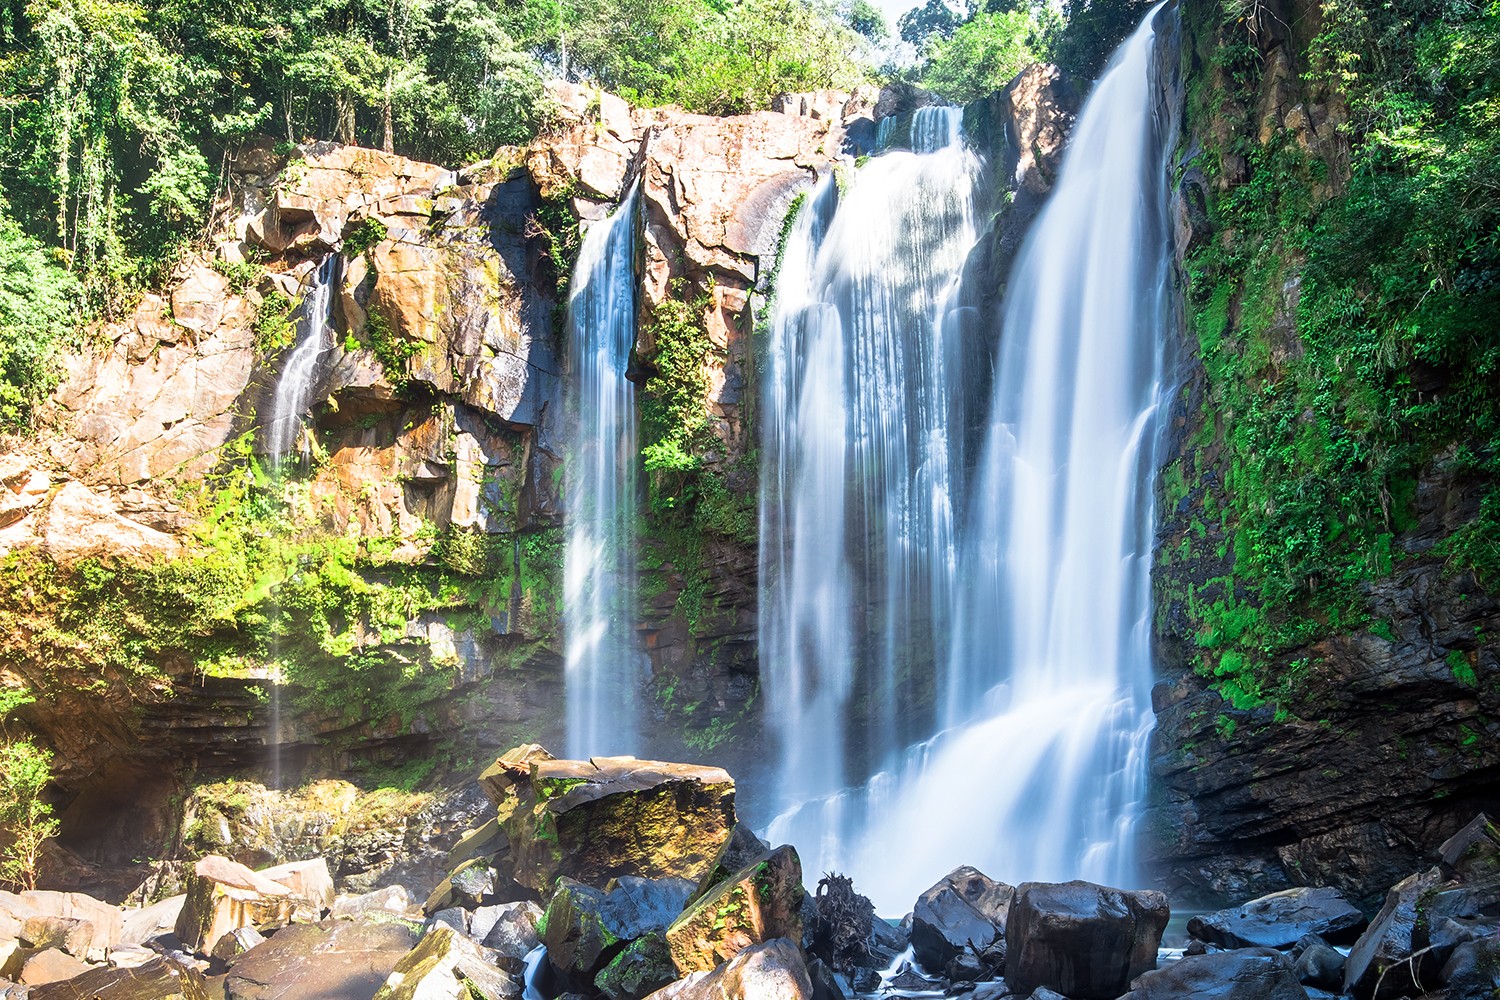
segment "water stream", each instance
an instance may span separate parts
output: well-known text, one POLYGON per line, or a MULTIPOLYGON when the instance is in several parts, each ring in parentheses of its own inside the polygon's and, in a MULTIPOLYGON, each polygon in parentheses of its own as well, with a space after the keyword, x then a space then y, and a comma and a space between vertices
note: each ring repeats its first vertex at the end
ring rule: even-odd
POLYGON ((836 211, 827 192, 805 206, 783 266, 765 409, 762 574, 762 670, 769 717, 780 738, 784 810, 770 828, 773 841, 797 843, 807 871, 847 871, 883 912, 899 914, 944 872, 965 862, 1007 881, 1085 878, 1119 885, 1134 882, 1132 826, 1143 793, 1145 740, 1149 732, 1151 503, 1168 316, 1167 127, 1155 117, 1152 16, 1113 57, 1077 122, 1056 188, 1011 269, 981 450, 967 455, 957 408, 971 404, 980 373, 958 362, 960 266, 974 239, 975 159, 935 108, 913 123, 913 153, 886 153, 862 167, 836 211), (788 268, 810 260, 799 279, 788 268))
POLYGON ((635 638, 636 596, 635 535, 638 453, 634 387, 625 375, 636 333, 635 278, 635 235, 636 197, 634 185, 614 214, 588 228, 573 274, 568 316, 570 368, 566 390, 569 426, 565 473, 567 519, 564 576, 565 679, 567 710, 567 752, 570 757, 631 753, 638 749, 638 693, 646 683, 648 670, 635 638))

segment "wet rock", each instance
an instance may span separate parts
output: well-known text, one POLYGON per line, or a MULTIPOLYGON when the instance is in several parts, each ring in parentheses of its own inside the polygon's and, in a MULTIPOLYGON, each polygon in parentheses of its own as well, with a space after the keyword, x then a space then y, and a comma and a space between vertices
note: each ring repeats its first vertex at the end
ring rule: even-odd
POLYGON ((20 983, 33 987, 70 980, 89 971, 90 966, 78 958, 69 955, 59 949, 46 949, 26 957, 18 978, 20 983))
POLYGON ((838 976, 822 959, 814 958, 806 964, 809 979, 812 985, 812 1000, 848 1000, 848 995, 838 976))
POLYGON ((449 927, 435 927, 426 934, 418 945, 398 963, 375 995, 375 1000, 499 1000, 522 995, 523 984, 498 968, 489 953, 449 927))
POLYGON ((1014 990, 1025 993, 1043 985, 1078 1000, 1112 1000, 1126 990, 1134 978, 1155 967, 1158 947, 1170 913, 1165 895, 1152 891, 1126 891, 1075 881, 1061 884, 1025 883, 1018 887, 1008 915, 1005 979, 1014 990))
POLYGON ((1424 897, 1434 893, 1442 883, 1442 873, 1435 868, 1403 880, 1391 889, 1381 909, 1351 950, 1347 959, 1344 983, 1345 990, 1366 998, 1377 995, 1382 998, 1422 992, 1415 980, 1417 971, 1410 960, 1414 953, 1426 945, 1422 909, 1424 897))
POLYGON ((417 933, 409 924, 394 920, 340 920, 317 925, 299 924, 280 929, 268 940, 231 960, 224 987, 226 1000, 368 1000, 384 982, 417 941, 417 933))
POLYGON ((661 932, 652 932, 632 941, 609 962, 595 977, 595 986, 611 1000, 639 1000, 677 980, 677 972, 664 936, 661 932))
POLYGON ((185 902, 175 926, 175 933, 186 949, 201 952, 238 927, 282 924, 290 919, 296 901, 291 890, 223 857, 211 855, 197 862, 189 879, 185 902))
POLYGON ((1296 888, 1266 895, 1236 907, 1193 917, 1188 923, 1188 932, 1194 937, 1225 948, 1266 947, 1283 949, 1291 946, 1304 936, 1313 934, 1335 943, 1352 943, 1366 923, 1362 913, 1333 888, 1296 888))
POLYGON ((606 893, 567 878, 561 878, 541 920, 540 939, 547 948, 548 961, 564 983, 575 989, 588 989, 611 955, 623 944, 605 917, 606 893))
POLYGON ((620 876, 699 878, 709 868, 735 822, 733 779, 720 768, 641 760, 631 757, 601 757, 588 762, 548 760, 532 762, 526 785, 512 784, 504 793, 501 812, 513 804, 515 810, 502 822, 512 847, 515 881, 539 892, 549 890, 562 875, 588 885, 601 886, 620 876))
POLYGON ((1298 982, 1290 962, 1284 954, 1272 949, 1253 948, 1221 952, 1187 958, 1158 970, 1142 974, 1119 1000, 1307 1000, 1308 994, 1298 982))
POLYGON ((507 958, 522 959, 540 943, 538 928, 543 912, 542 908, 534 902, 526 900, 478 908, 471 915, 469 933, 473 939, 507 958))
POLYGON ((788 939, 776 939, 747 947, 728 961, 707 972, 694 973, 650 995, 655 1000, 812 1000, 812 984, 799 949, 788 939))
POLYGON ((207 1000, 210 996, 204 976, 197 970, 164 958, 156 957, 134 968, 95 968, 68 980, 34 988, 30 991, 29 1000, 178 1000, 207 1000))
POLYGON ((709 868, 704 872, 695 891, 687 902, 694 902, 742 869, 770 851, 772 845, 760 839, 748 825, 737 822, 732 828, 728 837, 721 846, 709 868))
POLYGON ((967 949, 976 955, 987 950, 1004 936, 1009 911, 1015 894, 1015 888, 994 881, 972 867, 962 865, 919 896, 913 909, 910 940, 917 961, 929 971, 940 971, 967 949))
POLYGON ((1345 962, 1344 956, 1321 938, 1314 937, 1298 943, 1302 949, 1294 964, 1294 973, 1301 984, 1337 991, 1342 990, 1345 962))
POLYGON ((751 945, 778 938, 800 941, 804 930, 802 910, 805 895, 800 861, 794 847, 782 846, 749 865, 690 906, 668 929, 666 936, 676 967, 681 974, 712 969, 751 945))

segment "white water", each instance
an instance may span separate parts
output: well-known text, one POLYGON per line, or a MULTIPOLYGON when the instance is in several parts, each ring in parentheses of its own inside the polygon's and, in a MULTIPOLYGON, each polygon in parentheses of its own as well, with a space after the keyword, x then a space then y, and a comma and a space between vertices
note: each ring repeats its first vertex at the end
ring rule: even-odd
MULTIPOLYGON (((763 676, 782 758, 776 785, 783 807, 829 795, 871 770, 896 765, 904 746, 926 734, 901 709, 948 655, 946 622, 957 565, 953 502, 954 441, 949 433, 953 302, 959 268, 976 237, 974 192, 981 165, 958 139, 957 108, 920 111, 912 133, 930 153, 887 152, 859 170, 842 200, 830 178, 816 189, 799 217, 783 254, 765 385, 762 478, 760 645, 763 676)), ((842 826, 833 822, 810 832, 817 837, 838 837, 842 826)))
POLYGON ((646 683, 647 669, 635 639, 635 535, 638 455, 634 387, 625 375, 636 333, 634 254, 636 198, 634 186, 614 214, 587 230, 573 274, 568 319, 571 364, 566 389, 570 425, 565 470, 567 522, 564 576, 565 669, 568 756, 576 758, 637 751, 637 692, 646 683))
MULTIPOLYGON (((797 843, 808 871, 844 870, 884 913, 904 913, 920 892, 957 864, 971 864, 1004 881, 1084 878, 1118 885, 1134 882, 1132 827, 1144 789, 1145 741, 1149 733, 1151 501, 1167 321, 1166 128, 1153 116, 1153 13, 1115 55, 1077 122, 1056 189, 1032 230, 1011 273, 984 446, 968 489, 951 588, 950 643, 934 664, 939 732, 869 779, 791 807, 771 825, 772 839, 797 843)), ((827 241, 812 285, 881 238, 877 231, 927 193, 891 191, 887 203, 839 210, 827 241), (832 234, 843 224, 859 233, 836 246, 832 234)), ((761 649, 771 716, 782 715, 802 651, 784 644, 761 649)), ((820 591, 797 577, 803 534, 786 541, 793 572, 766 564, 771 615, 781 615, 787 586, 816 601, 820 591)), ((864 289, 856 312, 877 316, 916 262, 903 259, 883 281, 864 289)), ((869 504, 868 475, 856 475, 841 496, 820 496, 823 509, 869 504)), ((799 505, 821 488, 794 473, 766 502, 799 505)), ((931 660, 926 640, 897 648, 898 670, 919 671, 931 660)), ((913 535, 914 550, 935 566, 946 558, 941 532, 913 535)), ((858 615, 809 607, 793 614, 842 618, 842 636, 860 633, 858 615)), ((844 392, 861 393, 865 370, 846 366, 844 392)), ((956 399, 970 372, 950 371, 941 385, 956 399)), ((797 767, 799 735, 786 734, 785 767, 797 767)), ((861 670, 888 673, 890 664, 864 657, 861 670)), ((886 358, 893 369, 912 372, 910 357, 886 358)), ((910 601, 909 577, 899 581, 897 600, 910 601)), ((817 377, 810 353, 802 377, 817 377)))
POLYGON ((302 434, 303 420, 311 408, 321 360, 332 344, 333 307, 334 295, 340 275, 340 257, 336 253, 328 255, 313 273, 312 284, 303 297, 298 324, 298 338, 280 373, 274 393, 272 415, 267 434, 273 465, 278 469, 295 447, 303 459, 308 451, 302 434))

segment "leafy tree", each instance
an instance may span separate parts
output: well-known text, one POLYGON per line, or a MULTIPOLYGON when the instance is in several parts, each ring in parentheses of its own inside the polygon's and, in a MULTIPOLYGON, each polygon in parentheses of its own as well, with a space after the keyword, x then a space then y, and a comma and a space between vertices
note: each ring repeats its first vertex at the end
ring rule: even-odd
POLYGON ((0 213, 0 426, 18 429, 26 427, 33 404, 55 387, 57 380, 53 358, 58 348, 66 342, 76 317, 77 281, 40 243, 24 234, 16 222, 0 213))
POLYGON ((889 28, 882 11, 867 0, 853 0, 843 16, 845 21, 853 31, 872 42, 880 42, 889 35, 889 28))
POLYGON ((1092 81, 1101 74, 1110 55, 1138 25, 1155 0, 1063 0, 1063 13, 1066 29, 1058 37, 1053 59, 1063 69, 1080 80, 1092 81))
POLYGON ((27 890, 35 889, 42 845, 56 834, 59 826, 42 794, 51 780, 52 753, 36 746, 32 739, 12 736, 8 727, 9 715, 35 700, 23 689, 0 688, 0 845, 0 883, 27 890))
POLYGON ((1032 44, 1039 24, 1029 11, 1015 11, 1006 13, 981 12, 956 29, 951 37, 935 45, 923 77, 924 84, 950 101, 964 103, 975 100, 1003 87, 1025 66, 1038 60, 1032 44))
POLYGON ((898 19, 898 31, 901 39, 922 50, 930 40, 947 40, 967 17, 967 11, 957 11, 944 0, 928 0, 924 5, 909 10, 898 19))

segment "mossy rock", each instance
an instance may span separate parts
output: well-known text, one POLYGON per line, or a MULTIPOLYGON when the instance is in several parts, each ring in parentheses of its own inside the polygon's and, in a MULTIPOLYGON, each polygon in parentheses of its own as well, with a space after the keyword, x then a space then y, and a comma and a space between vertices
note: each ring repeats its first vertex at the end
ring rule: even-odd
POLYGON ((759 857, 689 907, 669 928, 666 935, 673 962, 680 974, 711 970, 750 946, 781 937, 800 942, 803 931, 802 909, 805 894, 800 860, 793 846, 782 846, 759 857))

